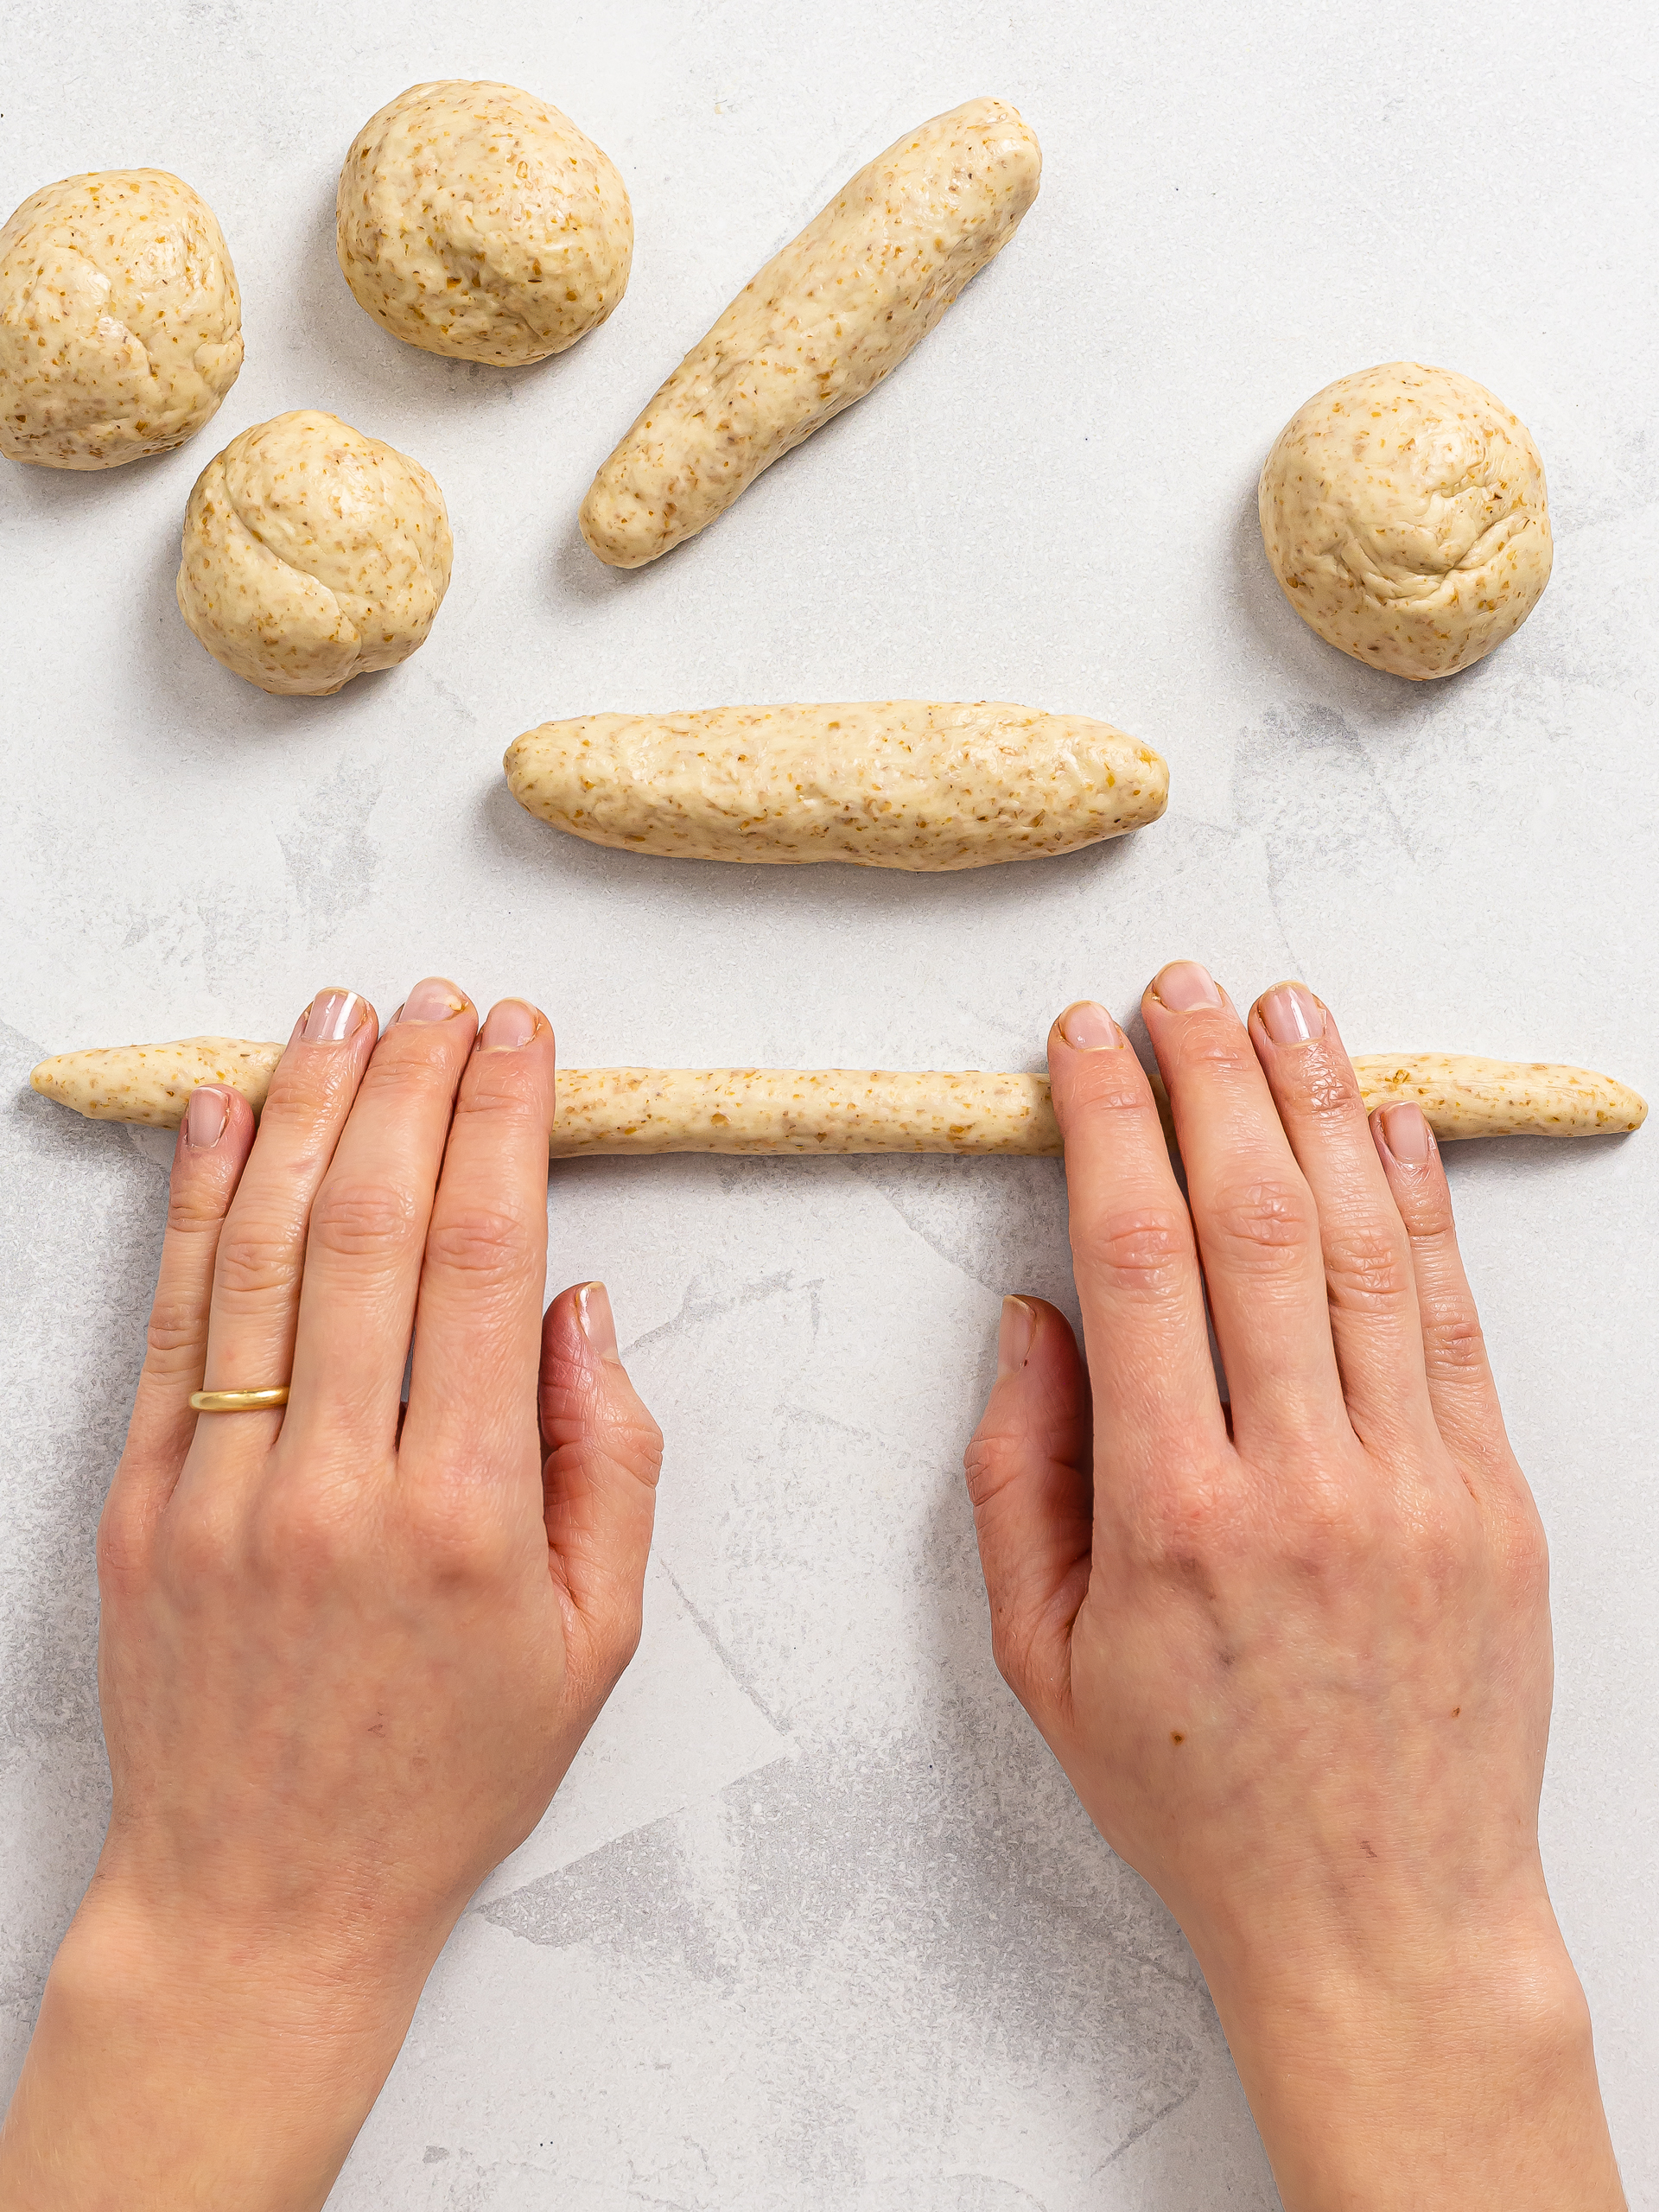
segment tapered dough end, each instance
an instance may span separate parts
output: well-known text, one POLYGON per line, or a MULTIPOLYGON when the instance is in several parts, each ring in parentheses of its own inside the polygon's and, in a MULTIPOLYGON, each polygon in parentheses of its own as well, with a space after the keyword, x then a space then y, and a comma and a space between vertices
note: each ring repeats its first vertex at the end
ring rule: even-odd
POLYGON ((92 1118, 172 1128, 180 1125, 193 1090, 204 1084, 220 1084, 240 1092, 257 1113, 262 1109, 283 1046, 278 1043, 201 1036, 164 1043, 92 1049, 58 1054, 35 1067, 29 1078, 34 1090, 92 1118))
POLYGON ((1630 1087, 1596 1071, 1557 1064, 1510 1062, 1460 1054, 1422 1054, 1356 1056, 1353 1064, 1367 1111, 1391 1103, 1416 1103, 1440 1141, 1509 1135, 1574 1137, 1629 1133, 1641 1127, 1648 1112, 1645 1100, 1630 1087))

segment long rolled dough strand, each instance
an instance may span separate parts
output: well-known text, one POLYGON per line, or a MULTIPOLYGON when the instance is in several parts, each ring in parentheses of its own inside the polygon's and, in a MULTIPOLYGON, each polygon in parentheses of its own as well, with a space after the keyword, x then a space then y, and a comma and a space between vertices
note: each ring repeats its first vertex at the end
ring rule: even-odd
MULTIPOLYGON (((1045 1076, 1021 1073, 825 1070, 563 1068, 558 1074, 557 1112, 549 1149, 554 1157, 699 1152, 760 1154, 919 1152, 1056 1156, 1063 1150, 1045 1076)), ((1634 1130, 1646 1119, 1646 1102, 1615 1079, 1579 1068, 1440 1054, 1361 1057, 1354 1063, 1367 1107, 1415 1099, 1441 1140, 1503 1135, 1592 1135, 1634 1130)), ((198 1084, 225 1083, 261 1109, 282 1046, 201 1036, 170 1043, 62 1053, 39 1065, 30 1077, 35 1090, 92 1117, 175 1128, 198 1084)))

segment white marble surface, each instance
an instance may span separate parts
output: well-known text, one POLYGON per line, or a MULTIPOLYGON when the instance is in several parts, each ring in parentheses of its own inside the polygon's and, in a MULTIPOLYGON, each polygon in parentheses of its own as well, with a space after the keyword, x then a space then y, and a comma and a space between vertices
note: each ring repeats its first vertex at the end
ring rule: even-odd
MULTIPOLYGON (((1127 1013, 1161 959, 1196 952, 1241 996, 1296 971, 1336 1004, 1356 1047, 1446 1046, 1589 1062, 1656 1092, 1651 30, 1638 3, 1389 10, 842 0, 836 8, 433 0, 418 10, 14 0, 0 100, 0 203, 80 168, 154 163, 183 173, 219 213, 245 291, 248 364, 213 429, 175 456, 89 478, 4 466, 3 1303, 0 2007, 10 2069, 97 1844, 106 1785, 94 1709, 92 1528, 123 1426, 163 1207, 164 1146, 73 1120, 20 1089, 44 1050, 207 1029, 275 1036, 326 980, 394 1002, 427 969, 543 999, 570 1061, 1034 1065, 1051 1013, 1084 990, 1127 1013), (531 721, 584 709, 897 694, 1001 697, 1108 715, 1168 755, 1168 819, 1122 846, 954 879, 659 863, 560 841, 507 798, 499 753, 531 721), (703 538, 638 575, 601 569, 574 528, 588 474, 685 344, 845 175, 907 124, 982 91, 1017 102, 1046 149, 1043 194, 1015 242, 889 384, 767 476, 703 538), (1471 372, 1522 413, 1546 455, 1558 534, 1555 580, 1518 638, 1460 679, 1409 688, 1336 656, 1296 622, 1266 574, 1252 515, 1255 472, 1281 421, 1333 376, 1403 353, 1471 372), (518 373, 444 363, 397 345, 353 306, 332 258, 333 179, 356 126, 408 81, 452 73, 517 80, 567 107, 622 167, 639 224, 633 282, 614 318, 561 359, 518 373), (407 667, 318 702, 267 699, 215 667, 181 626, 171 594, 182 500, 210 454, 244 425, 296 405, 324 406, 412 451, 441 480, 456 530, 455 581, 429 644, 407 667)), ((348 2210, 679 2212, 1240 2212, 1275 2201, 1265 2164, 1192 1958, 1160 1905, 1099 1844, 994 1672, 958 1460, 989 1373, 998 1293, 1020 1285, 1071 1300, 1058 1166, 915 1160, 566 1165, 550 1186, 556 1279, 603 1274, 669 1448, 645 1646, 547 1826, 463 1920, 334 2200, 348 2210)), ((1632 2204, 1659 2208, 1654 1345, 1659 1132, 1624 1142, 1467 1147, 1452 1173, 1514 1429, 1553 1539, 1560 1683, 1544 1824, 1559 1908, 1588 1986, 1632 2204)))

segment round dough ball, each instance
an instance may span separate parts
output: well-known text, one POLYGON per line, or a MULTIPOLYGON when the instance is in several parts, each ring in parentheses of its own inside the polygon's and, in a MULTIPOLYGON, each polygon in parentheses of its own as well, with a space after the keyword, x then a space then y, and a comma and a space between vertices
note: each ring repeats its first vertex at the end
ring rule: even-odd
POLYGON ((417 462, 327 412, 298 410, 241 432, 203 471, 188 501, 176 592, 180 610, 196 637, 222 664, 269 693, 333 694, 356 675, 398 664, 424 642, 448 584, 454 549, 443 499, 435 480, 417 462))
POLYGON ((505 366, 531 363, 563 350, 607 318, 624 294, 631 265, 633 221, 627 192, 613 162, 564 114, 524 92, 501 83, 448 80, 412 86, 368 121, 348 152, 337 188, 337 256, 357 302, 391 334, 433 353, 505 366))
POLYGON ((244 360, 238 288, 223 236, 212 211, 192 188, 168 171, 141 168, 86 173, 48 186, 24 200, 0 231, 0 452, 15 460, 67 469, 103 469, 175 448, 212 419, 244 360))
POLYGON ((1414 681, 1451 675, 1478 660, 1521 626, 1550 577, 1553 546, 1541 461, 1527 428, 1485 388, 1455 372, 1398 361, 1343 378, 1310 399, 1282 430, 1268 455, 1259 484, 1259 518, 1268 562, 1292 605, 1322 638, 1356 658, 1414 681))

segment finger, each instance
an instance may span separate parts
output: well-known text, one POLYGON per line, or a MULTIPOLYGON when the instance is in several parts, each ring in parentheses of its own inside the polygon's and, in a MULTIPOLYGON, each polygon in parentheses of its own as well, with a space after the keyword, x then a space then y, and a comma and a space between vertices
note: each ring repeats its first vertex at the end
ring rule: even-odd
POLYGON ((1202 1286, 1189 1213, 1177 1185, 1150 1084, 1117 1026, 1101 1006, 1084 1001, 1068 1008, 1049 1033, 1048 1055, 1054 1106, 1065 1140, 1071 1243, 1093 1389, 1096 1469, 1103 1484, 1143 1476, 1178 1449, 1221 1449, 1225 1431, 1208 1342, 1202 1286))
POLYGON ((1433 1427, 1408 1237, 1379 1158, 1351 1065, 1328 1009, 1302 984, 1287 982, 1260 997, 1249 1015, 1249 1032, 1286 1135, 1315 1201, 1331 1332, 1350 1421, 1363 1441, 1377 1446, 1428 1438, 1433 1427))
POLYGON ((546 1018, 522 1001, 508 1000, 491 1009, 464 1072, 427 1237, 418 1296, 409 1406, 401 1455, 442 1480, 459 1479, 467 1491, 462 1510, 475 1516, 477 1483, 489 1480, 510 1512, 539 1511, 542 1494, 537 1419, 537 1382, 546 1248, 548 1141, 554 1109, 555 1041, 546 1018))
POLYGON ((178 1478, 199 1419, 189 1405, 190 1395, 202 1387, 215 1256, 221 1229, 254 1139, 254 1116, 245 1099, 227 1086, 203 1085, 192 1093, 179 1132, 170 1179, 168 1217, 143 1363, 123 1457, 111 1487, 111 1503, 121 1501, 146 1521, 164 1504, 178 1478))
POLYGON ((963 1462, 991 1616, 993 1649, 999 1669, 1025 1705, 1051 1714, 1063 1707, 1070 1679, 1070 1636, 1089 1585, 1093 1518, 1090 1382, 1066 1319, 1045 1300, 1005 1298, 999 1331, 997 1376, 963 1462))
MULTIPOLYGON (((290 1382, 305 1244, 312 1205, 324 1178, 377 1035, 373 1009, 354 992, 333 988, 319 994, 303 1014, 271 1080, 257 1135, 219 1236, 210 1313, 204 1388, 218 1390, 261 1389, 290 1382)), ((226 1451, 263 1453, 283 1419, 279 1410, 215 1415, 199 1427, 196 1442, 217 1460, 226 1451)))
POLYGON ((564 1290, 550 1306, 542 1323, 538 1399, 539 1424, 546 1457, 543 1471, 544 1516, 551 1563, 573 1608, 580 1631, 570 1638, 573 1663, 585 1656, 590 1695, 606 1695, 637 1647, 662 1449, 662 1433, 634 1390, 620 1359, 610 1301, 603 1284, 591 1283, 564 1290))
POLYGON ((389 1452, 394 1443, 427 1232, 458 1084, 477 1033, 477 1014, 466 994, 443 978, 429 978, 416 985, 375 1048, 311 1211, 296 1332, 290 1408, 284 1432, 290 1444, 321 1429, 346 1430, 363 1445, 389 1452))
POLYGON ((1428 1396, 1436 1426, 1448 1449, 1462 1462, 1508 1481, 1515 1467, 1479 1319, 1458 1244, 1450 1195, 1438 1145, 1420 1108, 1413 1103, 1382 1107, 1370 1118, 1376 1154, 1407 1233, 1415 1285, 1428 1396))
POLYGON ((1350 1433, 1336 1368, 1313 1194, 1294 1159, 1244 1026, 1206 970, 1195 962, 1166 966, 1143 995, 1143 1013, 1168 1090, 1216 1335, 1229 1385, 1234 1434, 1240 1446, 1281 1449, 1294 1440, 1350 1433))

